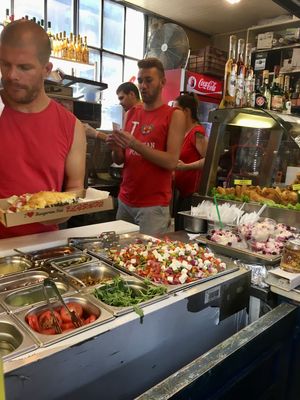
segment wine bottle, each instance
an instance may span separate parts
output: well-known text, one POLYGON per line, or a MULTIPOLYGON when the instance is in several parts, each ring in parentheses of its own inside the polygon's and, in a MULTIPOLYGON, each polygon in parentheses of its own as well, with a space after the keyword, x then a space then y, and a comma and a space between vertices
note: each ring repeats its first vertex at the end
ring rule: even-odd
POLYGON ((231 107, 231 108, 235 106, 236 86, 237 73, 236 50, 237 37, 231 34, 229 42, 229 53, 225 68, 224 82, 223 97, 219 108, 226 108, 231 107))

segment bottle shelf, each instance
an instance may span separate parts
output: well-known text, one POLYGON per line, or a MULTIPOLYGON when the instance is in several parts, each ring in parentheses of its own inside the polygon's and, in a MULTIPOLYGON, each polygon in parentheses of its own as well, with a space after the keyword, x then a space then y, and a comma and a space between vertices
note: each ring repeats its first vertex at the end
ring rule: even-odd
POLYGON ((253 50, 253 53, 265 52, 276 51, 280 51, 286 49, 296 48, 300 47, 300 43, 297 43, 289 45, 275 47, 271 48, 259 49, 253 50))
POLYGON ((84 63, 79 61, 68 59, 58 57, 50 55, 50 61, 53 60, 54 62, 67 63, 71 63, 76 65, 80 65, 80 68, 84 68, 85 65, 87 69, 89 69, 94 68, 95 64, 91 63, 84 63))

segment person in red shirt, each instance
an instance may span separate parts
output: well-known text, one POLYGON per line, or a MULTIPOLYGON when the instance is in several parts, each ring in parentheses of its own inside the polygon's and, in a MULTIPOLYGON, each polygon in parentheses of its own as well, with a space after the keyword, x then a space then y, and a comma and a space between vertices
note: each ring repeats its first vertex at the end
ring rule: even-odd
POLYGON ((115 130, 108 138, 108 142, 112 149, 113 160, 118 164, 124 163, 122 184, 120 188, 117 218, 133 223, 138 224, 142 233, 150 234, 164 233, 169 229, 170 221, 170 215, 169 206, 172 194, 172 172, 176 167, 178 160, 185 127, 184 114, 181 110, 170 107, 162 102, 162 90, 166 81, 162 63, 157 58, 146 58, 138 62, 138 85, 144 106, 131 108, 127 113, 124 130, 115 130))
MULTIPOLYGON (((141 106, 142 104, 138 88, 134 83, 130 82, 124 82, 119 85, 116 91, 120 105, 121 105, 125 113, 124 116, 125 121, 127 113, 132 107, 141 106)), ((84 125, 87 137, 89 137, 106 141, 107 137, 107 133, 95 129, 90 125, 86 123, 82 125, 84 125)))
MULTIPOLYGON (((37 24, 32 21, 24 20, 17 20, 7 25, 0 34, 0 65, 3 88, 0 92, 1 99, 4 105, 0 118, 0 198, 5 198, 26 193, 34 193, 46 190, 63 191, 70 191, 82 189, 84 185, 85 162, 86 156, 86 141, 84 129, 80 121, 71 113, 47 96, 44 89, 44 80, 50 73, 52 69, 52 64, 49 60, 51 49, 50 41, 46 32, 37 24)), ((53 220, 51 224, 28 224, 16 227, 6 228, 0 222, 0 238, 25 235, 58 229, 53 220)))
POLYGON ((192 94, 184 94, 176 98, 175 105, 184 111, 186 123, 186 131, 181 149, 179 160, 176 168, 174 181, 175 189, 176 188, 174 205, 175 211, 175 230, 180 230, 184 228, 182 215, 178 214, 179 211, 189 211, 192 203, 192 195, 198 190, 204 164, 208 140, 206 136, 204 127, 199 124, 197 115, 198 111, 198 102, 196 97, 192 94))

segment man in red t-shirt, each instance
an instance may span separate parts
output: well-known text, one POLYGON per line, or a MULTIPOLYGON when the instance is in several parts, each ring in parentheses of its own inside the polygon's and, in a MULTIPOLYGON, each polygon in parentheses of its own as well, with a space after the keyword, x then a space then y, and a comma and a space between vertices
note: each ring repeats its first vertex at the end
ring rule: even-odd
MULTIPOLYGON (((81 122, 77 120, 73 114, 47 96, 44 89, 44 79, 51 73, 52 65, 49 61, 51 46, 47 33, 37 24, 32 21, 24 20, 18 20, 7 25, 0 34, 0 67, 2 75, 3 89, 0 94, 4 107, 0 116, 0 198, 47 190, 62 191, 70 191, 82 189, 84 184, 85 161, 86 155, 86 142, 85 133, 81 122)), ((54 221, 50 224, 28 224, 16 227, 6 228, 0 223, 0 238, 23 235, 58 229, 57 225, 53 225, 54 221)))
POLYGON ((108 138, 107 143, 111 146, 113 159, 118 164, 124 163, 123 172, 123 177, 120 189, 117 219, 122 219, 139 225, 141 232, 148 234, 164 233, 168 230, 170 221, 169 205, 172 194, 172 172, 176 167, 184 135, 185 123, 183 112, 164 104, 162 100, 162 90, 165 84, 165 75, 162 63, 157 58, 148 58, 138 61, 138 85, 143 102, 143 107, 134 107, 127 112, 124 130, 115 130, 108 138))

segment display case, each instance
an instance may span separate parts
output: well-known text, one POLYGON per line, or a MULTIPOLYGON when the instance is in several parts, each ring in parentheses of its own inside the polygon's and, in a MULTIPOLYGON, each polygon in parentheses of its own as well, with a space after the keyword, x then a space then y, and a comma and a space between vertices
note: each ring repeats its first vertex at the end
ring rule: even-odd
POLYGON ((270 187, 274 185, 282 186, 291 184, 296 180, 296 176, 300 171, 300 118, 290 115, 285 115, 264 110, 244 109, 231 109, 217 110, 210 113, 210 120, 212 127, 202 179, 199 193, 203 195, 209 195, 212 188, 217 186, 228 187, 239 184, 270 187))

